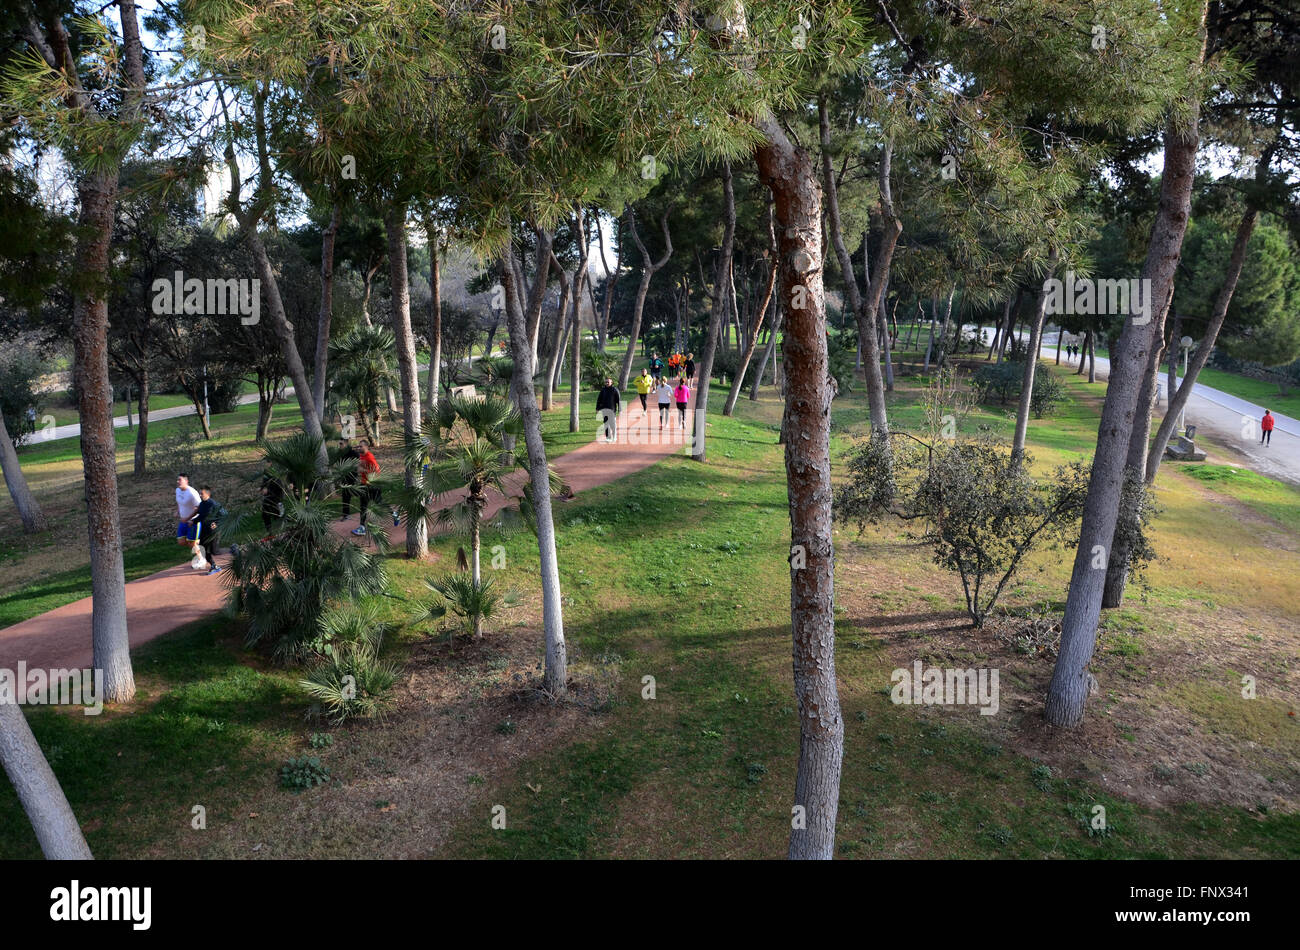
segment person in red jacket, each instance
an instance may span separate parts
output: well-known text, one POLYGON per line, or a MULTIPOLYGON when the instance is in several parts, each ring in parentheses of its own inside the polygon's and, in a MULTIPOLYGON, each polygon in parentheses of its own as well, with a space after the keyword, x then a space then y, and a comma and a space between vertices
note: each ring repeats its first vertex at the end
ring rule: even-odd
POLYGON ((1261 444, 1271 444, 1271 433, 1274 429, 1275 419, 1267 408, 1261 422, 1261 444))
POLYGON ((367 534, 368 507, 372 501, 378 503, 381 497, 377 486, 370 485, 370 478, 380 472, 380 466, 373 452, 373 446, 368 440, 362 439, 359 445, 359 456, 357 468, 360 485, 360 526, 351 532, 359 536, 367 534))

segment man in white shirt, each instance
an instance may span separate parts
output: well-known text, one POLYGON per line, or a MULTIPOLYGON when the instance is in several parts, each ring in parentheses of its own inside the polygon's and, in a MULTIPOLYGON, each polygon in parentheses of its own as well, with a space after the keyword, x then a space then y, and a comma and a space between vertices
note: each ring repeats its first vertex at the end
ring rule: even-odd
POLYGON ((198 491, 190 486, 187 473, 178 473, 175 496, 178 513, 177 543, 192 548, 196 540, 196 525, 193 520, 202 499, 198 491))

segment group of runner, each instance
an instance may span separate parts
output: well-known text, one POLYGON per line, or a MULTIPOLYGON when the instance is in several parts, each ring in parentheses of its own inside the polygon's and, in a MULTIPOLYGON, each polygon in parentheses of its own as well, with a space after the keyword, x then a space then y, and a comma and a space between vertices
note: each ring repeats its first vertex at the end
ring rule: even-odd
MULTIPOLYGON (((683 371, 672 385, 664 372, 665 364, 656 351, 647 365, 632 382, 640 402, 644 417, 648 412, 648 400, 652 393, 656 396, 659 412, 659 423, 661 430, 670 426, 672 406, 676 405, 679 425, 684 429, 686 425, 686 412, 691 396, 691 386, 695 381, 696 366, 692 353, 688 354, 682 366, 683 371)), ((611 442, 617 440, 617 419, 621 406, 621 393, 612 378, 606 378, 597 399, 596 408, 603 421, 605 440, 611 442)))

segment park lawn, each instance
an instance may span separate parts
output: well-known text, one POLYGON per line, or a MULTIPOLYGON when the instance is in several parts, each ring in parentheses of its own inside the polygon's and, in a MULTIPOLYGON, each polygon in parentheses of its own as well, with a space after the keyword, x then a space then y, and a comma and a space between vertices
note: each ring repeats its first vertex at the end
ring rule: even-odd
POLYGON ((1300 419, 1300 392, 1293 391, 1283 396, 1276 383, 1252 378, 1229 372, 1208 367, 1201 370, 1197 377, 1197 382, 1249 401, 1272 411, 1300 419))
MULTIPOLYGON (((9 568, 0 584, 0 629, 90 595, 91 587, 79 488, 81 467, 78 440, 72 439, 29 448, 20 457, 31 487, 55 527, 42 536, 28 537, 17 531, 0 541, 0 562, 9 568), (75 568, 49 574, 49 564, 65 565, 69 560, 86 562, 75 568)), ((151 529, 123 532, 128 581, 174 566, 179 560, 174 541, 166 540, 174 524, 159 513, 159 497, 168 499, 173 473, 149 473, 142 484, 131 475, 134 440, 126 441, 118 430, 119 487, 124 526, 134 527, 137 521, 150 520, 151 529)), ((225 490, 218 496, 232 511, 236 505, 235 493, 242 491, 251 498, 251 478, 258 470, 259 453, 252 437, 257 418, 255 405, 233 413, 213 416, 213 440, 202 445, 203 458, 196 465, 196 483, 221 470, 226 476, 218 483, 225 490)), ((567 394, 557 396, 557 411, 543 415, 543 433, 551 460, 593 440, 596 426, 594 418, 580 420, 583 428, 572 434, 568 427, 567 394)), ((272 436, 286 436, 301 418, 295 403, 278 406, 271 427, 272 436)), ((150 426, 150 442, 195 424, 193 419, 163 420, 150 426)), ((395 448, 380 449, 384 465, 398 465, 395 448)), ((0 515, 18 520, 7 495, 0 515)), ((389 423, 383 431, 390 442, 401 429, 389 423)))
MULTIPOLYGON (((76 423, 80 420, 77 406, 73 403, 67 390, 51 391, 43 397, 43 407, 40 415, 52 415, 55 419, 55 425, 62 426, 76 423)), ((192 407, 193 403, 185 393, 152 393, 150 397, 150 413, 181 406, 192 407)), ((127 403, 121 399, 114 399, 113 417, 125 417, 128 413, 127 403)), ((257 393, 256 383, 246 381, 242 385, 241 391, 244 395, 257 393)), ((133 417, 139 407, 134 398, 129 407, 133 417)))
MULTIPOLYGON (((737 419, 711 416, 708 466, 677 456, 556 508, 562 579, 577 703, 557 710, 535 700, 529 686, 541 654, 536 545, 530 535, 484 539, 506 557, 499 580, 527 595, 477 647, 462 639, 450 653, 436 632, 403 627, 390 646, 412 684, 441 683, 441 692, 402 687, 401 709, 387 721, 335 728, 335 745, 319 753, 337 780, 299 796, 275 788, 275 768, 288 754, 307 754, 302 698, 292 688, 292 676, 240 651, 227 621, 200 624, 146 646, 136 663, 147 692, 131 709, 89 718, 41 709, 29 713, 99 857, 185 856, 774 857, 784 854, 799 736, 789 672, 788 512, 777 432, 780 408, 770 395, 756 403, 741 399, 737 419), (208 831, 189 828, 194 803, 208 807, 208 831), (438 799, 416 793, 445 772, 438 799), (503 831, 488 824, 498 803, 509 817, 503 831), (654 677, 655 699, 642 699, 646 676, 654 677), (434 811, 445 832, 428 832, 434 811), (474 744, 457 742, 474 725, 474 744)), ((1296 626, 1294 594, 1245 603, 1224 616, 1205 603, 1232 595, 1217 569, 1245 531, 1186 520, 1210 488, 1180 472, 1161 479, 1186 480, 1186 497, 1172 490, 1155 535, 1170 572, 1107 619, 1095 667, 1104 692, 1090 705, 1088 727, 1055 743, 1032 728, 1046 661, 1008 657, 965 625, 958 583, 890 527, 837 532, 837 658, 846 731, 838 852, 849 857, 1294 857, 1300 854, 1300 827, 1294 814, 1215 801, 1212 786, 1225 778, 1220 746, 1263 742, 1263 759, 1249 763, 1280 783, 1294 782, 1297 744, 1284 710, 1295 684, 1281 675, 1280 622, 1296 626), (966 666, 998 658, 1009 716, 981 717, 972 710, 896 706, 888 701, 889 671, 914 657, 966 666), (1159 725, 1169 718, 1214 736, 1212 757, 1180 745, 1169 759, 1159 725), (1229 687, 1254 650, 1263 665, 1259 703, 1243 715, 1229 687), (1142 758, 1149 773, 1153 745, 1168 793, 1153 797, 1137 772, 1125 764, 1142 758), (1097 804, 1106 807, 1110 833, 1093 835, 1088 822, 1097 804), (1178 664, 1194 639, 1198 657, 1178 664)), ((432 566, 392 558, 388 618, 402 623, 427 578, 452 565, 457 539, 439 538, 432 566)), ((1010 606, 1060 605, 1070 555, 1039 558, 1008 597, 1010 606)), ((0 798, 0 855, 35 856, 35 842, 7 788, 0 798)), ((1039 466, 1051 466, 1080 452, 1043 420, 1030 425, 1030 443, 1039 466)), ((1096 429, 1096 392, 1069 380, 1072 399, 1057 418, 1084 437, 1096 429)), ((864 401, 856 393, 835 403, 835 459, 865 427, 864 401)), ((914 379, 892 394, 896 428, 919 423, 914 379)), ((964 424, 1009 425, 1006 412, 978 409, 964 424)), ((1300 577, 1295 551, 1267 553, 1300 577)))

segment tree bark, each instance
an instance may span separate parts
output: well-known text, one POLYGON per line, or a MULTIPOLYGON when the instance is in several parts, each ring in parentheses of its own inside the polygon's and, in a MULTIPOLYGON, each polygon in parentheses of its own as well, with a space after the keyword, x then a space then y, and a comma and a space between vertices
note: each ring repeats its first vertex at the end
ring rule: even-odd
POLYGON ((789 435, 785 450, 791 529, 791 609, 794 681, 800 716, 800 750, 789 851, 791 859, 829 859, 833 857, 844 732, 837 691, 834 648, 834 557, 831 508, 832 493, 829 449, 831 388, 828 372, 821 230, 821 196, 812 160, 805 150, 794 147, 773 117, 756 123, 769 140, 755 152, 760 176, 774 196, 782 261, 782 298, 786 303, 785 358, 787 363, 785 421, 789 435))
POLYGON ((1164 136, 1164 166, 1157 212, 1141 277, 1150 280, 1148 305, 1151 318, 1145 323, 1135 322, 1136 313, 1126 320, 1116 352, 1111 354, 1110 374, 1062 628, 1061 646, 1044 709, 1046 719, 1054 725, 1075 726, 1082 720, 1089 689, 1089 666, 1093 653, 1105 579, 1105 565, 1110 556, 1120 503, 1125 464, 1140 390, 1151 352, 1162 337, 1163 306, 1158 319, 1152 301, 1168 301, 1189 217, 1198 141, 1198 106, 1193 106, 1189 129, 1178 128, 1171 119, 1164 136))
POLYGON ((880 175, 882 219, 885 226, 884 240, 877 253, 876 273, 872 276, 868 250, 867 233, 863 234, 863 259, 867 288, 866 300, 861 294, 851 256, 843 239, 837 185, 832 161, 829 117, 824 101, 818 103, 823 180, 829 237, 839 263, 848 305, 855 317, 864 366, 873 438, 888 437, 888 425, 877 318, 883 285, 902 226, 893 213, 889 187, 892 141, 882 147, 880 175))
POLYGON ((630 206, 627 211, 628 228, 642 258, 643 267, 634 304, 629 342, 623 361, 618 382, 620 391, 627 388, 635 355, 636 342, 640 336, 642 318, 644 306, 651 280, 656 272, 666 265, 673 252, 668 222, 670 210, 665 210, 660 219, 660 223, 665 245, 665 252, 658 261, 653 261, 640 236, 636 224, 634 211, 630 206))
POLYGON ((727 323, 726 317, 736 222, 736 215, 732 173, 729 162, 724 159, 722 170, 724 202, 724 235, 715 269, 714 289, 708 332, 704 351, 697 367, 698 381, 693 414, 693 434, 692 457, 697 462, 706 462, 707 409, 713 366, 723 326, 727 323))
MULTIPOLYGON (((414 337, 411 325, 405 203, 396 203, 390 207, 385 217, 392 298, 392 325, 396 346, 402 396, 403 431, 407 444, 412 444, 419 436, 421 425, 421 403, 414 337)), ((427 519, 414 518, 407 521, 406 538, 406 551, 409 558, 422 559, 428 555, 427 519)), ((414 488, 420 475, 419 467, 407 462, 404 475, 406 489, 414 488)))
MULTIPOLYGON (((759 340, 759 331, 770 307, 775 290, 780 258, 775 236, 774 219, 774 209, 769 205, 769 249, 771 256, 768 279, 762 301, 757 311, 756 322, 739 362, 723 411, 724 416, 732 416, 748 368, 759 340)), ((760 375, 763 367, 759 368, 760 375)))
POLYGON ((751 401, 757 401, 760 387, 767 368, 774 358, 778 332, 781 322, 780 318, 781 312, 778 302, 774 300, 773 326, 769 333, 766 347, 752 386, 749 397, 751 401))
POLYGON ((550 365, 543 394, 542 410, 546 411, 553 407, 554 391, 557 386, 562 371, 564 352, 564 342, 567 338, 568 321, 566 314, 569 291, 569 282, 567 276, 552 252, 551 257, 551 264, 557 270, 561 284, 561 293, 556 314, 556 321, 552 339, 550 365))
POLYGON ((580 432, 581 354, 581 307, 582 295, 587 275, 589 251, 584 211, 581 207, 575 207, 574 229, 580 244, 580 259, 571 285, 572 303, 572 319, 571 388, 569 432, 580 432))
MULTIPOLYGON (((567 691, 567 657, 563 626, 562 604, 546 452, 541 429, 541 417, 528 368, 530 342, 522 300, 523 288, 516 286, 515 270, 506 262, 502 262, 501 269, 506 296, 508 327, 514 365, 512 384, 524 427, 525 444, 529 460, 529 475, 536 518, 543 600, 543 616, 545 635, 545 661, 543 685, 546 692, 556 699, 563 699, 567 691)), ((539 276, 534 292, 539 310, 546 283, 544 276, 539 276)), ((539 230, 539 243, 546 242, 546 255, 539 254, 539 261, 547 260, 550 252, 549 236, 539 230)), ((545 268, 539 264, 539 269, 545 274, 545 268)))
POLYGON ((428 322, 428 336, 430 343, 430 361, 428 371, 429 406, 431 410, 437 407, 441 377, 442 330, 441 325, 441 273, 439 255, 437 229, 433 226, 431 217, 426 216, 424 224, 430 259, 430 298, 428 322))
MULTIPOLYGON (((1018 465, 1023 459, 1035 377, 1041 338, 1046 312, 1046 293, 1041 285, 1036 295, 1037 299, 1034 316, 1030 325, 1030 335, 1022 381, 1022 389, 1018 403, 1016 426, 1013 439, 1012 456, 1014 463, 1018 465)), ((1049 255, 1049 274, 1054 271, 1057 253, 1053 248, 1049 255)))
POLYGON ((322 287, 314 358, 312 395, 318 417, 323 417, 325 410, 326 380, 329 336, 332 317, 333 277, 336 238, 340 222, 341 212, 339 203, 335 201, 332 208, 330 221, 324 230, 322 239, 321 270, 322 287))
POLYGON ((138 391, 138 424, 134 449, 133 466, 133 474, 137 477, 143 476, 147 469, 147 454, 149 409, 151 381, 147 362, 143 362, 137 378, 138 391))
MULTIPOLYGON (((1153 483, 1160 466, 1165 449, 1174 431, 1175 426, 1189 399, 1198 376, 1215 345, 1243 267, 1249 242, 1258 219, 1258 210, 1251 209, 1244 213, 1236 233, 1228 267, 1209 322, 1200 342, 1191 357, 1182 382, 1175 393, 1171 387, 1168 409, 1158 429, 1147 459, 1145 474, 1146 485, 1153 483)), ((1178 352, 1174 349, 1174 360, 1178 352)))
POLYGON ((0 761, 31 823, 44 856, 50 860, 91 860, 93 856, 57 778, 51 769, 30 728, 22 709, 15 703, 0 703, 0 761))
POLYGON ((32 494, 21 469, 15 448, 6 426, 2 413, 0 413, 0 467, 10 494, 22 522, 24 533, 31 534, 46 531, 47 523, 41 507, 32 494))

